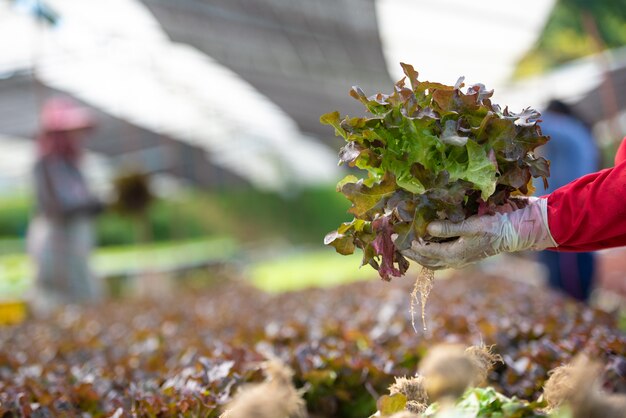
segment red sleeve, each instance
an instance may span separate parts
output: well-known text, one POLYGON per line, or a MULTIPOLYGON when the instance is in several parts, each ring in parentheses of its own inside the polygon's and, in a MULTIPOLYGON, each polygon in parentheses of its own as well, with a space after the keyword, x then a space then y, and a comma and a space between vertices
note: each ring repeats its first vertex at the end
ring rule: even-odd
MULTIPOLYGON (((548 196, 548 222, 551 233, 554 239, 559 245, 556 251, 589 251, 620 246, 626 246, 626 160, 622 160, 619 164, 614 167, 584 176, 556 190, 548 196)), ((626 153, 625 140, 621 147, 626 153)))

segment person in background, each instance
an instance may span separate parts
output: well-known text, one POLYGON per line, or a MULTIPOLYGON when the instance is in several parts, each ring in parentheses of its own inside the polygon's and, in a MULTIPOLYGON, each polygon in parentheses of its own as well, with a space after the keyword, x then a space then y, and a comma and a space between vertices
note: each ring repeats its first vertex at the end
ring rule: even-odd
MULTIPOLYGON (((550 161, 550 170, 549 187, 545 193, 550 193, 576 179, 599 169, 599 151, 590 129, 582 118, 578 117, 570 106, 558 100, 551 100, 542 115, 541 127, 543 134, 550 137, 550 141, 540 149, 541 154, 550 161)), ((548 271, 548 282, 551 287, 561 291, 581 301, 587 301, 593 288, 596 261, 594 252, 580 252, 574 253, 554 251, 541 251, 538 258, 548 271)), ((544 186, 537 186, 537 190, 541 190, 544 186)))
POLYGON ((36 280, 32 304, 33 311, 47 312, 61 304, 91 301, 99 299, 101 295, 100 286, 90 272, 89 259, 93 244, 92 220, 102 210, 102 204, 90 191, 79 167, 83 149, 83 139, 95 125, 95 118, 88 109, 80 106, 68 97, 48 99, 43 106, 40 117, 40 130, 37 140, 37 158, 34 168, 36 215, 29 226, 28 237, 28 248, 36 266, 36 280))

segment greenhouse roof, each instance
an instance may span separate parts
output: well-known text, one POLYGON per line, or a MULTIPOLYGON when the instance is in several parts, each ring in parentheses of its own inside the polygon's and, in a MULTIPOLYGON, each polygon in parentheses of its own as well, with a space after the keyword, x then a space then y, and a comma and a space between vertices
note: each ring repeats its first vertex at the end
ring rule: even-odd
POLYGON ((113 0, 105 2, 86 2, 78 0, 48 2, 63 17, 55 26, 37 24, 28 14, 6 13, 8 6, 3 3, 0 39, 18 39, 18 42, 4 42, 0 65, 4 74, 20 71, 34 71, 36 78, 48 86, 72 95, 112 116, 122 119, 142 128, 183 142, 206 151, 212 162, 246 179, 259 187, 279 189, 293 183, 297 184, 336 178, 337 174, 335 153, 332 149, 302 134, 292 119, 281 109, 234 73, 205 54, 190 46, 169 41, 157 22, 141 3, 125 0, 113 0), (317 164, 308 164, 313 159, 317 164))
MULTIPOLYGON (((531 46, 550 12, 553 1, 531 0, 520 10, 497 0, 469 3, 463 0, 329 0, 311 1, 253 0, 242 1, 222 0, 45 0, 0 1, 0 134, 31 138, 37 127, 36 111, 44 98, 57 93, 70 94, 99 113, 102 128, 88 145, 92 151, 123 161, 140 160, 147 171, 166 171, 205 186, 215 186, 215 178, 241 179, 263 188, 282 190, 294 184, 333 181, 339 177, 335 152, 342 142, 317 121, 321 114, 335 109, 350 115, 362 114, 361 105, 346 94, 352 84, 360 85, 367 93, 390 90, 392 80, 401 78, 399 61, 412 63, 420 73, 420 78, 452 83, 463 74, 468 84, 479 82, 496 89, 494 100, 517 111, 526 106, 540 107, 552 96, 580 103, 593 121, 601 117, 597 87, 602 81, 602 70, 595 61, 581 62, 536 79, 513 83, 508 79, 517 59, 531 46), (39 22, 32 15, 34 5, 46 4, 58 17, 39 22)), ((621 83, 621 66, 615 67, 617 84, 621 83)))

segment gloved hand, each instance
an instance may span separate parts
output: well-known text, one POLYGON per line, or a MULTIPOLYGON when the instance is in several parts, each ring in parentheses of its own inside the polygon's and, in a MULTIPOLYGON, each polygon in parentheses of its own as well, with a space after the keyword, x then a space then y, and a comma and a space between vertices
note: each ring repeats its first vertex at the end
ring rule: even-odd
POLYGON ((453 223, 449 221, 433 221, 428 226, 428 232, 431 236, 443 238, 458 237, 455 241, 439 243, 420 242, 414 241, 411 248, 403 251, 403 255, 418 262, 425 267, 435 270, 446 268, 460 268, 484 258, 504 252, 512 252, 524 250, 540 250, 558 245, 553 239, 549 230, 547 219, 547 199, 540 199, 532 197, 527 199, 529 203, 523 208, 493 215, 479 215, 473 216, 460 223, 453 223))

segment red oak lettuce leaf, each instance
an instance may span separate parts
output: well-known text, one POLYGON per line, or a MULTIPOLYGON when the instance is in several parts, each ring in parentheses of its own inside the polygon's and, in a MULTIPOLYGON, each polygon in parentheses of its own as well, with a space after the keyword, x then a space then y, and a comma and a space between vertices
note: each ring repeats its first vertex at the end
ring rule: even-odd
POLYGON ((408 268, 409 263, 400 253, 395 246, 391 237, 394 231, 390 223, 390 215, 385 215, 373 221, 372 226, 377 236, 372 243, 372 247, 381 258, 380 265, 378 271, 383 280, 390 281, 392 277, 400 277, 405 273, 408 268), (394 263, 398 263, 398 268, 395 267, 394 263))
POLYGON ((530 107, 516 114, 491 102, 493 91, 480 84, 471 85, 463 92, 463 77, 453 86, 418 79, 419 73, 410 65, 401 63, 406 77, 396 83, 391 94, 377 93, 369 97, 359 86, 352 87, 349 94, 365 106, 366 116, 341 117, 337 111, 322 115, 320 122, 334 127, 336 135, 345 139, 346 144, 339 153, 339 162, 363 170, 366 174, 360 179, 353 175, 347 176, 336 187, 353 203, 349 211, 355 218, 326 236, 325 243, 335 247, 340 254, 351 254, 357 247, 363 251, 363 265, 368 264, 377 269, 384 280, 402 275, 408 266, 400 251, 409 248, 413 240, 429 239, 426 226, 435 219, 457 222, 479 213, 495 213, 498 207, 509 202, 511 196, 526 195, 531 192, 531 177, 541 177, 547 185, 549 162, 534 155, 534 149, 548 141, 539 128, 540 114, 530 107), (394 244, 391 237, 393 233, 397 236, 394 244), (404 83, 407 78, 411 88, 404 83))

